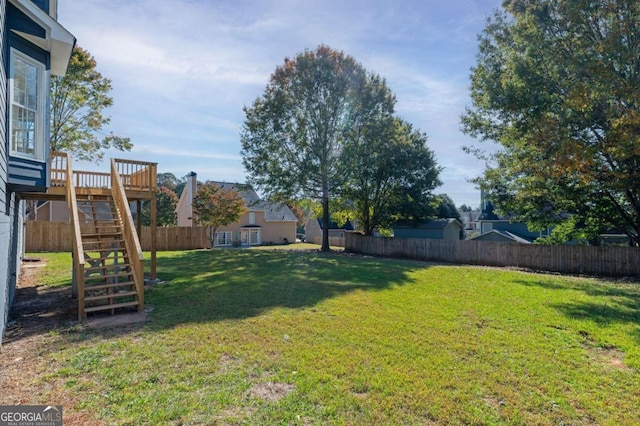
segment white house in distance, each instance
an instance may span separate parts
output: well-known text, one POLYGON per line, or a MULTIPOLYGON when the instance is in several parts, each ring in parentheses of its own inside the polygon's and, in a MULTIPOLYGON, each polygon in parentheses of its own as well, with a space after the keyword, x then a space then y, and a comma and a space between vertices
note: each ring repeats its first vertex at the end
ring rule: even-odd
MULTIPOLYGON (((238 221, 228 226, 218 228, 214 240, 215 247, 234 246, 249 246, 267 244, 283 244, 295 242, 296 235, 297 219, 288 207, 281 203, 262 201, 257 194, 250 186, 236 183, 220 182, 212 182, 225 190, 235 190, 244 199, 247 210, 238 221)), ((188 175, 188 180, 176 207, 178 226, 196 226, 193 217, 192 200, 198 189, 197 177, 196 173, 192 172, 188 175)))

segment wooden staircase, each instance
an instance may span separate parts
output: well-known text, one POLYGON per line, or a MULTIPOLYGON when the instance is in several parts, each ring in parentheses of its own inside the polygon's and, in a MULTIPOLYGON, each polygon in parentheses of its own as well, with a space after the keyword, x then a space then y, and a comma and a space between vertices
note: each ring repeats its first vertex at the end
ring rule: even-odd
MULTIPOLYGON (((73 233, 73 292, 78 301, 78 319, 85 320, 88 312, 107 311, 114 315, 118 311, 135 309, 141 312, 144 308, 144 287, 143 258, 139 238, 132 217, 124 183, 115 160, 111 159, 111 174, 91 174, 91 185, 81 185, 80 180, 81 173, 75 175, 67 156, 64 170, 56 169, 64 179, 57 178, 56 182, 61 182, 69 208, 73 233)), ((130 186, 143 175, 140 171, 125 176, 130 186)), ((155 166, 151 172, 155 182, 155 166)), ((152 198, 152 207, 155 207, 155 198, 152 198)), ((155 191, 155 186, 151 186, 151 190, 155 191)))
POLYGON ((122 224, 112 196, 86 195, 77 195, 78 217, 80 221, 81 240, 85 261, 83 295, 78 294, 79 306, 79 313, 87 313, 101 311, 108 311, 113 314, 119 309, 129 309, 141 307, 141 302, 137 289, 135 274, 125 242, 122 224))

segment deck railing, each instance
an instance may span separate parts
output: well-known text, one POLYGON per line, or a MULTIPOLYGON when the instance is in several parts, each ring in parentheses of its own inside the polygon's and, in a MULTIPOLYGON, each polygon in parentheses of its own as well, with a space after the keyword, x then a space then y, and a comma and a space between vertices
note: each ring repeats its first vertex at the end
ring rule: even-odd
MULTIPOLYGON (((115 167, 120 177, 125 190, 130 191, 155 191, 156 185, 157 163, 119 159, 114 159, 115 167)), ((84 171, 74 171, 72 175, 74 187, 83 188, 89 188, 108 189, 112 187, 112 175, 108 172, 84 171)), ((68 154, 59 152, 51 152, 50 157, 50 181, 52 187, 63 187, 67 185, 67 165, 70 161, 68 154)))
POLYGON ((151 191, 155 190, 156 184, 156 163, 137 161, 132 160, 114 159, 113 162, 116 169, 122 180, 125 190, 147 191, 151 191))
POLYGON ((113 197, 122 227, 123 236, 133 274, 135 284, 138 295, 138 311, 144 310, 144 285, 143 256, 140 243, 133 220, 123 183, 117 169, 116 160, 111 159, 111 181, 113 185, 112 190, 113 197))
POLYGON ((67 184, 67 174, 68 176, 67 164, 69 163, 68 154, 59 152, 51 152, 50 157, 50 186, 55 187, 65 187, 67 184))

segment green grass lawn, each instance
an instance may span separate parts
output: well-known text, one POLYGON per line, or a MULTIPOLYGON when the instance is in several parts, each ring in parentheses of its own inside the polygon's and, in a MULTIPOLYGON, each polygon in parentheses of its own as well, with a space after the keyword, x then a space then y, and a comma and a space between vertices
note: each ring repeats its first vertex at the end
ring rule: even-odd
MULTIPOLYGON (((50 372, 40 380, 65 387, 79 399, 77 409, 92 413, 109 424, 337 424, 636 424, 640 418, 640 285, 484 268, 451 266, 313 252, 273 250, 212 250, 158 253, 158 276, 167 282, 147 290, 146 303, 153 307, 148 324, 123 330, 92 330, 76 327, 60 333, 43 354, 50 362, 50 372)), ((69 271, 58 270, 59 278, 48 277, 47 284, 68 281, 69 271)))

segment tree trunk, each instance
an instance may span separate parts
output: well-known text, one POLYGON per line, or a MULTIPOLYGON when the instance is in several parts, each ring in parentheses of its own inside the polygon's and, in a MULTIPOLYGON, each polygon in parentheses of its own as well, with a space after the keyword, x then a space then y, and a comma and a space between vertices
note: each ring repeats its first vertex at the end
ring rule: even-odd
POLYGON ((329 204, 329 199, 328 188, 324 187, 322 197, 322 241, 321 252, 327 252, 330 250, 329 241, 329 223, 330 219, 329 204))

